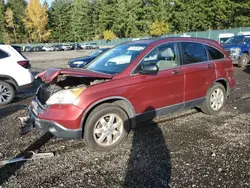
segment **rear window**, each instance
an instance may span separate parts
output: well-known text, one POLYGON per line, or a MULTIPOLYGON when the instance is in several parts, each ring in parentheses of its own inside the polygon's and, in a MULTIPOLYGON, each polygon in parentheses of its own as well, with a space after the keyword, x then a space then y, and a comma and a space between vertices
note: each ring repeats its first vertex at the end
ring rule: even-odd
POLYGON ((1 50, 0 51, 0 59, 2 59, 8 57, 10 56, 5 52, 1 50))
POLYGON ((12 46, 13 48, 13 50, 14 48, 16 52, 17 51, 24 59, 28 59, 22 54, 21 49, 21 47, 16 46, 12 46))
POLYGON ((187 42, 182 42, 181 45, 184 59, 184 63, 185 65, 188 64, 203 62, 208 61, 208 59, 206 51, 203 45, 199 43, 187 42))
POLYGON ((206 46, 207 49, 209 53, 212 60, 221 59, 223 59, 225 57, 223 53, 216 49, 210 46, 206 46))

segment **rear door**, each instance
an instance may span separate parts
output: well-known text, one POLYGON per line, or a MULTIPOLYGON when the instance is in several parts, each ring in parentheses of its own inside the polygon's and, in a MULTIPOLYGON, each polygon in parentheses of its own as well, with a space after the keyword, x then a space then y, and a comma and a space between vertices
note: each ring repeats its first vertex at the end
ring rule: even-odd
POLYGON ((182 54, 183 69, 185 76, 185 107, 189 107, 194 106, 203 100, 209 88, 213 83, 216 79, 215 66, 214 62, 209 59, 209 56, 206 49, 203 44, 194 42, 182 42, 180 43, 182 54))

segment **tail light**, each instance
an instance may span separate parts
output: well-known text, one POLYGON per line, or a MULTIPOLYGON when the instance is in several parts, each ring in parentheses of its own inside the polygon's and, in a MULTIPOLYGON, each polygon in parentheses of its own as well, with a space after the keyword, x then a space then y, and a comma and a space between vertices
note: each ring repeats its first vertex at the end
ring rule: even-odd
POLYGON ((31 66, 28 60, 24 60, 22 61, 18 61, 17 63, 26 69, 32 68, 31 67, 31 66))

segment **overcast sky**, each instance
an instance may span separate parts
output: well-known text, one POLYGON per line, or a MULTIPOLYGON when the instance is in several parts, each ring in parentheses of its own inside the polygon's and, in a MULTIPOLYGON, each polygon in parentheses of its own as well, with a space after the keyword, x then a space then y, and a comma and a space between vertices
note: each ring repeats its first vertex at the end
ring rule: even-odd
MULTIPOLYGON (((53 0, 47 0, 47 1, 49 5, 50 6, 51 6, 51 2, 52 4, 53 0)), ((40 0, 42 4, 45 0, 40 0)))

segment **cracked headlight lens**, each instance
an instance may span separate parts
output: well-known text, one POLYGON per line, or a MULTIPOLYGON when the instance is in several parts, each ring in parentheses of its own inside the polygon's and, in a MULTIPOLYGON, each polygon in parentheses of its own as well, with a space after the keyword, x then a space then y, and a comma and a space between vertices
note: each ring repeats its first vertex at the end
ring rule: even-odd
POLYGON ((86 88, 84 87, 80 88, 79 88, 64 90, 62 90, 55 93, 48 99, 46 103, 47 105, 58 104, 72 104, 78 97, 86 88))

